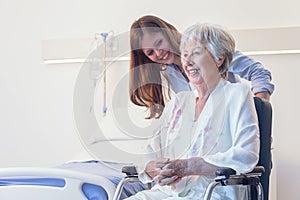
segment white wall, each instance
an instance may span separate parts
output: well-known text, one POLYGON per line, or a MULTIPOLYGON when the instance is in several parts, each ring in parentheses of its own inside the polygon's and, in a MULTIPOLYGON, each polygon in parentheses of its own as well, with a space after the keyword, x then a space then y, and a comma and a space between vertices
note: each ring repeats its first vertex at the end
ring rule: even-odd
MULTIPOLYGON (((0 24, 1 28, 0 47, 1 64, 0 81, 1 98, 0 103, 0 132, 1 136, 0 145, 0 167, 21 166, 51 166, 65 162, 77 156, 82 150, 82 146, 76 134, 72 107, 74 83, 81 65, 45 65, 41 59, 41 42, 49 39, 93 37, 94 33, 112 30, 119 32, 128 31, 132 21, 142 15, 147 14, 156 14, 168 20, 182 30, 191 24, 200 21, 220 23, 231 29, 239 29, 277 27, 300 26, 299 1, 295 0, 276 1, 270 0, 255 0, 244 2, 238 0, 220 1, 215 0, 207 1, 196 0, 177 3, 173 1, 149 1, 133 0, 129 1, 117 0, 113 1, 95 0, 13 0, 5 2, 1 0, 0 13, 0 24)), ((268 68, 272 70, 276 90, 271 100, 274 106, 274 142, 277 176, 277 199, 299 199, 297 188, 300 178, 296 171, 300 163, 299 157, 296 153, 299 137, 296 125, 299 111, 297 81, 299 54, 288 58, 279 56, 259 57, 268 68)))

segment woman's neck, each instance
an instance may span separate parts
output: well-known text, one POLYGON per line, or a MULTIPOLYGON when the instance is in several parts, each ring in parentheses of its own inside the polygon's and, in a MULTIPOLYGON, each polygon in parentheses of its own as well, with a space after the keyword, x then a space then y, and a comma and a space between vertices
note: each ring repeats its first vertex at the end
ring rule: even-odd
POLYGON ((215 78, 217 79, 212 79, 208 82, 202 82, 199 84, 194 85, 197 90, 198 95, 200 99, 210 95, 211 92, 215 89, 219 82, 221 78, 215 78))
POLYGON ((181 68, 182 68, 182 65, 180 56, 174 55, 174 64, 175 64, 181 68))
POLYGON ((210 95, 210 91, 208 90, 202 90, 200 94, 198 91, 199 96, 196 99, 196 103, 195 112, 194 121, 196 121, 200 115, 203 110, 208 99, 210 95))

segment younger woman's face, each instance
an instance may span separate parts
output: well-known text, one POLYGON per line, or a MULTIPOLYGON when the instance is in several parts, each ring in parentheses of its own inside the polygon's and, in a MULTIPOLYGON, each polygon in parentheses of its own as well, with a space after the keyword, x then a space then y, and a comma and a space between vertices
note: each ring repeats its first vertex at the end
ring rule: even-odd
POLYGON ((161 32, 155 32, 153 33, 145 32, 143 37, 142 40, 141 47, 144 53, 148 58, 154 62, 162 64, 170 64, 174 63, 174 59, 175 55, 171 48, 169 43, 166 38, 165 38, 161 32))

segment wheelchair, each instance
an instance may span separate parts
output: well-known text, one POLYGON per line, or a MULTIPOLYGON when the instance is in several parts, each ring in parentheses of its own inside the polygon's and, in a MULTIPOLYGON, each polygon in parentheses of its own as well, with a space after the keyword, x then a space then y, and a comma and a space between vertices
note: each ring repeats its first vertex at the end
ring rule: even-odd
MULTIPOLYGON (((205 192, 203 200, 209 200, 212 194, 215 187, 225 187, 229 185, 246 185, 248 189, 248 199, 255 200, 269 200, 269 180, 272 167, 272 160, 271 149, 272 135, 271 137, 272 129, 272 108, 271 103, 267 101, 258 97, 254 97, 255 107, 257 112, 259 125, 260 135, 260 149, 259 160, 257 166, 251 172, 243 174, 236 174, 235 170, 228 168, 221 168, 216 171, 216 176, 213 182, 209 184, 205 192)), ((117 187, 113 200, 119 200, 122 191, 125 184, 132 182, 139 182, 138 175, 135 166, 125 166, 121 171, 127 175, 120 181, 117 187)), ((148 184, 149 190, 151 187, 151 183, 148 184)))

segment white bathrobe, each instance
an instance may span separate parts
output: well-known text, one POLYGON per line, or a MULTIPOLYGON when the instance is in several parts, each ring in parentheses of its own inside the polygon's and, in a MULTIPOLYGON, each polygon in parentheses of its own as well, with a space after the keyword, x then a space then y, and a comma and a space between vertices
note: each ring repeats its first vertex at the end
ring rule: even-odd
MULTIPOLYGON (((201 157, 207 162, 220 167, 229 167, 234 169, 239 173, 243 173, 251 171, 257 165, 259 154, 259 135, 257 115, 255 109, 252 95, 248 86, 242 83, 230 83, 222 79, 215 89, 210 95, 203 110, 197 120, 195 117, 195 111, 197 92, 180 92, 167 104, 161 119, 161 125, 147 147, 148 154, 145 163, 158 158, 183 159, 193 157, 201 157)), ((205 190, 209 183, 213 181, 213 177, 203 176, 190 176, 182 179, 179 183, 174 186, 163 186, 155 185, 150 191, 142 192, 131 199, 202 199, 205 190)), ((238 200, 245 199, 245 194, 246 190, 245 186, 228 186, 215 188, 212 198, 221 200, 234 199, 238 200)), ((146 182, 151 180, 144 171, 144 165, 139 176, 142 181, 146 182)))

